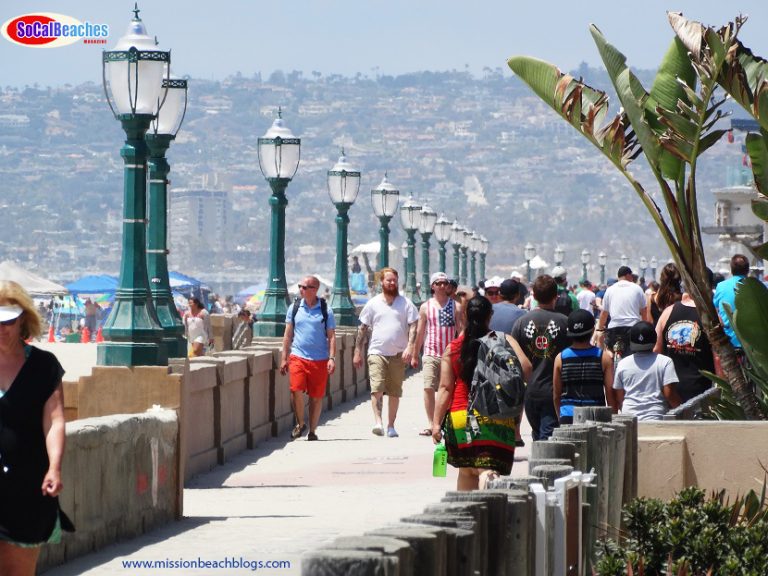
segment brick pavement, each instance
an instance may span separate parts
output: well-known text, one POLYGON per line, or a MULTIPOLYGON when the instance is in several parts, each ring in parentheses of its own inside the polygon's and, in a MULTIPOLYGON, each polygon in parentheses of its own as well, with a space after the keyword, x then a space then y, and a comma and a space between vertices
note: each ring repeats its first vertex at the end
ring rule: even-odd
MULTIPOLYGON (((439 500, 444 492, 455 488, 456 471, 449 467, 448 478, 432 478, 431 471, 433 445, 430 438, 417 435, 425 424, 422 400, 422 377, 417 373, 407 379, 397 421, 399 438, 376 437, 371 433, 372 415, 369 397, 364 396, 324 414, 318 432, 319 442, 291 441, 287 434, 263 443, 254 450, 245 451, 226 464, 191 480, 184 490, 184 519, 138 538, 113 545, 46 572, 50 576, 168 575, 172 574, 237 576, 255 573, 248 568, 204 569, 127 568, 121 563, 126 560, 220 560, 224 558, 291 561, 291 568, 264 568, 254 571, 259 574, 287 576, 300 574, 300 555, 343 535, 359 535, 368 530, 394 522, 404 516, 421 512, 425 505, 439 500)), ((527 473, 527 463, 517 461, 512 474, 521 475, 527 473)), ((518 459, 527 458, 529 447, 518 450, 518 459)), ((524 439, 530 446, 530 429, 523 428, 524 439)))

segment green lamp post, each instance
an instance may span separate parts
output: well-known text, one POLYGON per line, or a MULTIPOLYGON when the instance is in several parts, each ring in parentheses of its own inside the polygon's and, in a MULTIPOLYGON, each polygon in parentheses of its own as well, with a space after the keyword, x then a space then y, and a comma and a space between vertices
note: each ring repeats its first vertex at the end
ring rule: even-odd
POLYGON ((300 159, 300 142, 284 124, 280 108, 277 118, 263 137, 258 139, 258 152, 260 168, 272 191, 269 201, 271 209, 269 280, 263 301, 254 328, 254 336, 264 336, 279 337, 284 334, 288 300, 288 294, 285 273, 285 210, 288 203, 285 192, 287 186, 297 171, 300 159))
POLYGON ((482 279, 486 278, 486 257, 489 245, 487 238, 482 235, 480 237, 480 242, 478 251, 479 255, 479 274, 482 279))
POLYGON ((389 266, 389 223, 392 218, 397 213, 399 202, 399 191, 389 182, 386 173, 378 187, 371 190, 371 197, 372 205, 375 216, 379 219, 380 223, 379 233, 380 245, 378 265, 379 269, 389 266))
POLYGON ((173 300, 168 271, 167 225, 168 203, 168 175, 170 168, 166 158, 166 152, 181 127, 187 107, 187 79, 172 78, 163 79, 163 86, 166 91, 165 101, 145 137, 149 150, 149 189, 146 257, 150 288, 158 319, 163 332, 163 340, 168 356, 174 358, 187 356, 187 347, 182 320, 173 300))
POLYGON ((600 283, 601 285, 605 284, 605 270, 607 262, 607 254, 602 250, 598 255, 598 262, 600 266, 600 283))
POLYGON ((417 289, 416 282, 415 251, 415 234, 419 229, 421 217, 421 205, 416 202, 411 195, 400 207, 401 224, 406 233, 408 249, 407 258, 406 283, 405 295, 417 306, 421 303, 419 293, 417 289))
POLYGON ((554 251, 555 265, 556 266, 561 266, 563 261, 564 255, 564 250, 558 245, 554 251))
POLYGON ((422 208, 421 213, 421 218, 419 226, 419 230, 422 240, 422 286, 421 295, 424 301, 428 300, 431 296, 430 287, 430 258, 429 254, 430 246, 430 238, 434 230, 438 216, 432 208, 425 204, 422 208))
POLYGON ((461 245, 460 249, 461 253, 461 262, 460 283, 465 285, 468 281, 468 266, 467 255, 469 238, 472 234, 466 228, 462 228, 461 233, 461 245))
POLYGON ((640 258, 640 262, 641 278, 645 278, 646 273, 648 266, 648 261, 645 256, 640 258))
POLYGON ((103 52, 103 81, 106 98, 115 117, 120 121, 127 138, 120 152, 124 162, 124 188, 123 233, 120 278, 112 310, 104 325, 104 341, 97 347, 97 364, 115 366, 162 365, 167 363, 167 352, 161 342, 163 334, 150 294, 146 260, 147 188, 147 159, 148 151, 144 136, 164 99, 163 77, 168 74, 170 63, 170 52, 157 49, 154 40, 148 36, 143 22, 139 17, 139 9, 135 8, 133 18, 125 35, 119 39, 114 49, 103 52))
POLYGON ((656 275, 657 265, 658 263, 656 258, 652 257, 650 261, 651 272, 651 276, 652 280, 656 280, 656 275))
POLYGON ((581 281, 588 279, 588 266, 591 258, 591 254, 589 250, 585 248, 581 251, 582 274, 581 281))
POLYGON ((336 250, 337 256, 334 286, 330 304, 333 310, 337 325, 344 326, 357 326, 357 319, 349 288, 347 241, 347 233, 349 221, 348 212, 359 194, 361 173, 348 164, 343 148, 340 157, 332 169, 328 171, 327 180, 329 195, 338 212, 336 219, 337 229, 337 243, 336 250))
POLYGON ((451 234, 450 241, 453 248, 453 278, 459 283, 461 279, 460 270, 460 252, 463 235, 463 229, 455 219, 451 227, 451 234))
POLYGON ((402 269, 407 279, 408 261, 408 244, 405 240, 401 245, 401 254, 403 263, 403 267, 402 269))
POLYGON ((471 285, 474 286, 478 285, 478 279, 476 274, 477 264, 477 254, 479 250, 479 236, 476 232, 472 232, 470 236, 469 242, 470 264, 470 273, 471 285))
POLYGON ((452 223, 445 218, 444 214, 441 214, 437 220, 434 227, 434 233, 438 243, 438 254, 439 258, 438 265, 438 271, 447 273, 446 262, 446 244, 451 238, 452 223))
POLYGON ((535 257, 536 253, 535 247, 529 242, 525 246, 524 251, 524 255, 526 262, 526 269, 527 281, 530 285, 532 278, 531 260, 535 257))

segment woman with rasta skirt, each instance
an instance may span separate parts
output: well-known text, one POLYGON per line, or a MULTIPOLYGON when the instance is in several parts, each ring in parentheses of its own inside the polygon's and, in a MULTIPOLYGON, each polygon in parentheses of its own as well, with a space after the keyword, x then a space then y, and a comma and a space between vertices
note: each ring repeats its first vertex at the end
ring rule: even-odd
MULTIPOLYGON (((449 464, 458 468, 457 490, 463 491, 476 490, 496 475, 509 475, 514 461, 515 439, 515 419, 511 417, 484 417, 475 412, 468 416, 470 420, 475 419, 478 425, 474 431, 467 426, 469 395, 472 378, 478 359, 479 339, 490 332, 489 324, 493 311, 492 303, 483 296, 476 296, 466 304, 466 327, 459 337, 450 343, 442 357, 440 383, 437 395, 432 430, 433 442, 440 443, 444 434, 449 464)), ((531 374, 531 364, 516 341, 509 334, 505 336, 519 359, 526 381, 531 374)))

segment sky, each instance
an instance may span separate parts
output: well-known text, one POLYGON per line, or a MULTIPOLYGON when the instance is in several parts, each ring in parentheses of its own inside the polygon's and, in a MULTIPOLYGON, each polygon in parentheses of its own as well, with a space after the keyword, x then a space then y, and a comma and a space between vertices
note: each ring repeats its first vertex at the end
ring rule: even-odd
MULTIPOLYGON (((533 2, 516 0, 331 0, 223 0, 216 2, 194 0, 145 0, 138 3, 149 34, 157 37, 163 49, 172 48, 172 67, 176 75, 218 80, 239 72, 248 77, 259 71, 265 77, 275 70, 352 76, 358 73, 370 76, 466 69, 480 76, 484 68, 501 68, 510 75, 505 59, 513 55, 531 55, 551 62, 568 71, 585 62, 595 67, 601 64, 587 27, 593 22, 613 44, 626 54, 631 67, 656 69, 673 35, 666 18, 666 10, 681 11, 688 17, 712 25, 722 25, 741 13, 750 17, 739 38, 757 54, 768 57, 768 2, 764 0, 646 0, 634 3, 606 0, 533 2)), ((56 86, 101 80, 101 53, 103 46, 79 43, 48 49, 17 46, 0 36, 0 86, 56 86)), ((27 13, 52 12, 111 27, 106 49, 112 48, 132 18, 133 0, 3 0, 0 4, 0 23, 27 13)))

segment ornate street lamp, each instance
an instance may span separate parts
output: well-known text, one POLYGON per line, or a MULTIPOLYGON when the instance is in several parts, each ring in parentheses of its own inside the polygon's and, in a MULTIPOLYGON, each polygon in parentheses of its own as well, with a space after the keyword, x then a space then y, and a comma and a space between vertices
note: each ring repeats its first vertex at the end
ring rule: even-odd
POLYGON ((409 196, 405 203, 401 204, 400 209, 401 224, 406 233, 408 250, 407 256, 406 285, 405 294, 414 304, 421 303, 416 285, 415 252, 415 234, 419 229, 421 218, 421 206, 414 200, 412 196, 409 196))
POLYGON ((468 273, 468 262, 467 253, 469 248, 469 244, 471 236, 471 232, 466 228, 462 228, 461 235, 461 275, 460 284, 467 284, 469 278, 468 273))
POLYGON ((476 286, 478 279, 476 274, 477 264, 477 257, 480 247, 480 240, 479 236, 476 232, 472 232, 470 239, 469 249, 470 253, 470 277, 472 286, 476 286))
POLYGON ((581 280, 585 280, 588 278, 587 274, 587 270, 591 257, 591 252, 586 248, 582 250, 581 254, 582 272, 582 276, 581 280))
POLYGON ((422 208, 419 229, 422 239, 422 292, 423 300, 428 300, 430 297, 430 260, 429 256, 430 242, 430 238, 435 228, 438 215, 432 208, 425 204, 422 208))
POLYGON ((344 326, 357 326, 357 318, 351 296, 349 286, 347 244, 347 230, 349 222, 348 211, 355 201, 359 192, 361 174, 349 164, 342 149, 340 158, 332 169, 328 171, 327 180, 329 196, 337 209, 337 241, 336 250, 337 256, 334 286, 330 304, 333 311, 337 325, 344 326))
POLYGON ((561 266, 563 261, 564 255, 564 250, 558 245, 555 250, 554 253, 555 265, 557 266, 561 266))
POLYGON ((524 255, 526 262, 527 277, 527 281, 530 285, 531 279, 531 266, 530 262, 534 257, 536 253, 535 248, 529 241, 525 246, 524 251, 524 255))
POLYGON ((150 295, 146 253, 146 232, 147 214, 146 187, 148 150, 145 135, 165 99, 167 87, 163 83, 163 77, 168 75, 170 64, 170 52, 158 50, 154 40, 150 38, 136 8, 131 22, 125 35, 119 39, 113 50, 103 52, 103 81, 106 98, 115 118, 120 121, 127 138, 120 152, 124 162, 123 233, 120 279, 112 310, 104 325, 105 342, 99 344, 97 351, 97 364, 126 366, 143 365, 162 365, 167 363, 167 351, 162 344, 163 331, 150 295))
POLYGON ((629 258, 624 254, 622 254, 620 258, 621 267, 622 266, 627 266, 629 261, 629 258))
POLYGON ((269 201, 271 209, 269 282, 254 328, 254 335, 278 337, 284 335, 288 298, 288 294, 285 276, 285 210, 288 203, 285 192, 287 186, 297 171, 300 159, 300 142, 284 124, 281 109, 278 109, 278 117, 267 131, 264 136, 258 139, 258 151, 260 168, 272 191, 269 201))
POLYGON ((602 250, 598 255, 598 262, 600 266, 600 283, 601 285, 605 284, 605 270, 607 262, 607 254, 602 250))
POLYGON ((453 248, 453 279, 459 282, 460 280, 460 251, 463 238, 463 229, 455 219, 451 227, 451 236, 450 241, 453 248))
POLYGON ((640 261, 641 277, 645 278, 646 271, 648 266, 648 262, 646 258, 641 256, 640 261))
POLYGON ((479 262, 479 273, 480 277, 484 279, 486 276, 486 257, 489 245, 488 239, 481 235, 480 237, 479 254, 480 255, 479 262))
POLYGON ((439 258, 438 271, 447 273, 446 266, 446 244, 451 239, 452 231, 452 223, 441 213, 435 224, 434 233, 439 245, 438 252, 439 258))
POLYGON ((166 152, 179 130, 183 122, 187 106, 187 80, 173 77, 163 79, 163 87, 166 92, 165 100, 145 137, 149 152, 149 188, 146 259, 151 292, 158 319, 164 333, 163 340, 169 357, 175 358, 187 356, 187 345, 184 335, 184 326, 171 292, 168 270, 167 222, 168 208, 168 175, 170 168, 166 158, 166 152))
POLYGON ((371 190, 371 197, 372 205, 375 216, 379 219, 380 223, 379 235, 380 239, 380 247, 378 263, 378 269, 384 268, 389 266, 389 223, 392 218, 397 212, 399 201, 399 191, 388 180, 385 172, 385 175, 378 187, 371 190))
POLYGON ((656 258, 652 257, 650 261, 651 273, 652 279, 656 281, 656 275, 657 265, 658 263, 656 258))

